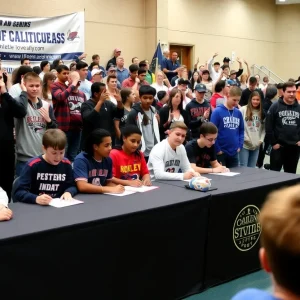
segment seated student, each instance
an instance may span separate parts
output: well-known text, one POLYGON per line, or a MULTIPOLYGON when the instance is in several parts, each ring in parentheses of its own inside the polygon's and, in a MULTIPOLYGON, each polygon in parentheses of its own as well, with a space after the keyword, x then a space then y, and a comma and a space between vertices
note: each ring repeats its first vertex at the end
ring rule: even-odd
POLYGON ((186 151, 183 145, 182 145, 185 140, 188 128, 184 122, 178 121, 171 124, 168 138, 163 140, 159 143, 153 147, 149 157, 148 166, 152 180, 156 179, 159 180, 184 180, 193 178, 201 175, 194 171, 191 166, 187 157, 186 151))
POLYGON ((300 189, 299 184, 295 186, 279 190, 270 194, 261 211, 259 218, 260 224, 263 229, 260 237, 261 247, 259 254, 260 262, 263 269, 272 276, 272 280, 273 290, 272 295, 268 292, 256 289, 247 289, 238 293, 232 300, 293 300, 300 299, 300 278, 299 274, 300 258, 300 233, 299 229, 300 225, 300 189))
POLYGON ((71 163, 68 159, 64 158, 65 149, 67 142, 65 133, 59 129, 49 129, 43 134, 42 142, 44 154, 29 160, 22 171, 17 184, 13 198, 18 201, 23 202, 42 205, 48 205, 53 198, 61 198, 67 200, 71 199, 77 192, 77 191, 74 181, 71 163))
POLYGON ((216 158, 216 152, 214 144, 216 140, 218 134, 218 130, 216 126, 211 122, 207 122, 202 124, 200 128, 200 138, 192 140, 185 146, 188 158, 194 171, 200 173, 219 173, 228 172, 229 170, 218 162, 216 158))
POLYGON ((118 148, 120 149, 114 149, 110 152, 110 156, 112 160, 113 164, 113 177, 112 182, 126 186, 131 186, 138 187, 144 185, 151 186, 151 182, 149 173, 146 162, 142 153, 138 149, 140 145, 142 133, 138 127, 134 125, 129 125, 122 129, 122 135, 123 145, 118 148))
POLYGON ((7 221, 11 219, 13 215, 12 211, 7 207, 8 203, 8 197, 5 191, 0 187, 0 221, 7 221))
POLYGON ((114 184, 112 181, 112 161, 109 156, 112 146, 112 141, 110 133, 103 129, 96 129, 86 138, 85 148, 85 152, 81 152, 75 159, 74 164, 74 177, 79 191, 83 193, 124 193, 124 186, 114 184))

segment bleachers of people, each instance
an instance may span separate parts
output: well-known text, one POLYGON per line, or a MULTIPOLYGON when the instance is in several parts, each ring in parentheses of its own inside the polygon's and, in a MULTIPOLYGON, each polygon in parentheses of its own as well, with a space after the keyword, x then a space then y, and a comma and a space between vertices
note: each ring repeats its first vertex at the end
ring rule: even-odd
MULTIPOLYGON (((107 188, 116 192, 125 191, 121 187, 130 180, 150 185, 156 174, 181 173, 170 177, 180 178, 188 171, 190 177, 209 172, 226 172, 237 165, 262 168, 265 154, 270 152, 270 163, 264 167, 274 170, 296 173, 299 156, 300 136, 300 107, 297 99, 300 83, 292 80, 276 85, 270 84, 266 76, 261 83, 259 76, 251 76, 247 61, 238 58, 238 71, 231 69, 230 58, 224 57, 222 66, 216 60, 217 52, 204 64, 196 63, 193 70, 188 70, 186 66, 181 66, 176 52, 165 51, 161 69, 155 75, 149 68, 149 62, 134 57, 127 70, 120 48, 116 48, 113 57, 104 68, 100 63, 100 55, 94 54, 90 65, 86 63, 87 55, 83 54, 67 66, 60 58, 52 62, 42 61, 39 68, 33 69, 29 59, 22 59, 20 67, 15 70, 11 76, 1 69, 0 78, 1 104, 0 109, 1 135, 0 166, 8 172, 0 174, 0 185, 7 194, 9 199, 13 197, 15 201, 23 201, 24 178, 34 180, 34 176, 41 176, 47 172, 33 174, 34 166, 67 164, 73 167, 73 179, 75 192, 103 192, 107 188), (138 163, 125 163, 125 155, 129 157, 136 155, 138 163), (63 136, 67 139, 64 148, 53 136, 63 136), (11 192, 15 176, 20 178, 15 185, 13 196, 11 192), (164 150, 163 161, 156 162, 164 150), (45 135, 50 141, 44 144, 45 135), (176 162, 176 166, 171 166, 171 161, 176 162), (246 67, 246 74, 243 68, 243 62, 246 67), (207 128, 200 125, 210 124, 207 128)), ((38 204, 41 196, 62 197, 66 189, 56 182, 57 189, 48 191, 51 179, 41 179, 41 184, 33 189, 31 201, 38 204)), ((53 174, 65 172, 53 167, 53 174)))

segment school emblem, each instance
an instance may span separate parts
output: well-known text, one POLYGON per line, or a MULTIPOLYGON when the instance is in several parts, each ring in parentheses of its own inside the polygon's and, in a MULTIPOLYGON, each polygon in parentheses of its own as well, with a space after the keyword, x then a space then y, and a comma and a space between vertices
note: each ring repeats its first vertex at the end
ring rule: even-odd
POLYGON ((248 205, 241 210, 237 216, 234 223, 233 230, 233 239, 234 243, 238 250, 243 251, 247 251, 254 247, 258 241, 261 233, 261 225, 258 218, 260 211, 255 205, 248 205))

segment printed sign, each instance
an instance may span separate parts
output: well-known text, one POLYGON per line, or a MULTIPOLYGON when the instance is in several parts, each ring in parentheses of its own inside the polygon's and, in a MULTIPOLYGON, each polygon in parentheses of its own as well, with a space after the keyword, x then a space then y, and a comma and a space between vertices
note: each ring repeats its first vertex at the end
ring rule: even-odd
POLYGON ((6 68, 9 73, 16 67, 20 66, 20 62, 22 58, 29 58, 33 65, 38 65, 40 61, 47 60, 51 62, 56 59, 61 59, 65 61, 71 61, 81 55, 84 51, 84 11, 72 14, 49 18, 31 18, 0 16, 0 53, 2 64, 2 68, 6 68))

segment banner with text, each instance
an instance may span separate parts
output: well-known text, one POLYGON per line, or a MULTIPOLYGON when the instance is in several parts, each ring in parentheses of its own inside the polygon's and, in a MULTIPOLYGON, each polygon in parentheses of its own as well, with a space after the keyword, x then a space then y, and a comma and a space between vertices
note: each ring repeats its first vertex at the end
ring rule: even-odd
POLYGON ((22 58, 29 58, 33 65, 38 65, 40 61, 47 60, 51 62, 56 59, 61 59, 65 61, 71 61, 81 55, 84 51, 84 12, 78 12, 72 14, 49 18, 12 17, 4 16, 0 16, 0 53, 2 64, 2 68, 6 68, 10 74, 10 70, 19 66, 22 58))

